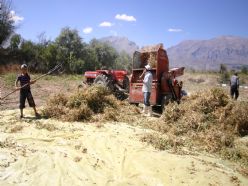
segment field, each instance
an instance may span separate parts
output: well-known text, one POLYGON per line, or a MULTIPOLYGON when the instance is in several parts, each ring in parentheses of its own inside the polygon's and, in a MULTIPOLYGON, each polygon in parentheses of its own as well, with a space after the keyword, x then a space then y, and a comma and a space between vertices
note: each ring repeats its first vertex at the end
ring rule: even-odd
MULTIPOLYGON (((44 105, 49 96, 53 95, 57 93, 68 93, 72 91, 77 90, 78 86, 78 85, 82 83, 82 76, 78 75, 60 75, 58 76, 47 76, 40 80, 35 84, 32 87, 32 92, 38 107, 44 105)), ((8 74, 0 75, 0 86, 2 90, 1 91, 2 96, 3 96, 10 92, 14 90, 14 84, 17 73, 10 73, 8 74)), ((18 92, 9 96, 6 100, 6 104, 2 104, 0 110, 11 109, 13 109, 18 108, 19 96, 18 92)), ((36 74, 30 77, 34 79, 40 76, 40 74, 36 74)))
MULTIPOLYGON (((234 102, 225 97, 229 90, 227 85, 223 87, 218 84, 218 75, 211 73, 186 73, 183 78, 184 88, 192 98, 184 99, 181 108, 174 105, 168 106, 166 114, 157 113, 156 117, 148 118, 140 114, 140 107, 130 106, 126 101, 122 102, 116 101, 107 95, 108 106, 91 117, 83 118, 84 121, 73 121, 81 118, 70 118, 64 113, 66 117, 58 116, 50 118, 34 119, 32 110, 28 108, 24 111, 25 119, 19 120, 18 93, 11 95, 0 107, 0 161, 0 185, 129 185, 248 185, 248 168, 247 164, 248 140, 247 135, 242 136, 240 131, 236 131, 235 126, 228 125, 229 120, 238 121, 229 111, 226 106, 218 105, 216 100, 225 105, 231 105, 233 109, 240 108, 239 118, 247 121, 246 107, 248 98, 248 89, 240 88, 240 98, 238 102, 234 102), (204 122, 196 127, 188 124, 194 123, 198 124, 203 121, 199 117, 206 116, 196 112, 190 113, 187 109, 198 109, 198 102, 203 104, 199 109, 205 109, 204 104, 215 104, 215 110, 208 111, 207 116, 211 116, 209 120, 217 126, 205 125, 204 122), (209 90, 216 87, 220 88, 217 98, 212 98, 209 94, 209 90), (229 113, 226 118, 211 118, 215 113, 229 113), (226 124, 227 128, 222 131, 217 122, 226 124), (195 93, 202 90, 201 95, 195 93), (116 108, 109 108, 110 105, 116 108)), ((63 93, 70 103, 81 95, 80 91, 86 92, 85 96, 91 95, 86 88, 76 89, 82 80, 81 76, 62 75, 58 76, 48 76, 33 85, 32 91, 40 113, 44 109, 51 113, 52 107, 47 107, 47 100, 55 95, 63 93)), ((0 77, 0 83, 3 96, 12 90, 15 74, 5 74, 0 77)), ((248 78, 243 76, 244 81, 246 84, 248 78)), ((69 110, 73 114, 74 106, 69 110)), ((87 101, 94 99, 90 97, 85 100, 87 101)), ((52 104, 56 104, 55 100, 52 104)))

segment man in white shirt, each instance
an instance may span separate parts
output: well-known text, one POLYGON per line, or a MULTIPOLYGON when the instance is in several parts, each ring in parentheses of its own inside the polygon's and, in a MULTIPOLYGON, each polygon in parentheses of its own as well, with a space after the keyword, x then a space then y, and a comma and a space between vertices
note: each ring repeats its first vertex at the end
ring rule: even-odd
POLYGON ((149 102, 150 98, 152 89, 152 83, 153 77, 151 72, 151 68, 150 65, 146 65, 144 71, 140 77, 141 79, 144 75, 143 84, 142 90, 144 97, 144 107, 142 113, 147 114, 147 116, 152 116, 152 109, 150 105, 150 100, 149 102))

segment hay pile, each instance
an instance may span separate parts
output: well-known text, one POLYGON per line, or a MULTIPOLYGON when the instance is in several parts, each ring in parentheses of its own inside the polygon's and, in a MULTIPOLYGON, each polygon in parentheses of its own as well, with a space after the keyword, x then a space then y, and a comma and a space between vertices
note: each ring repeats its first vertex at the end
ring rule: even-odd
POLYGON ((43 113, 46 117, 60 119, 66 121, 88 121, 94 119, 95 115, 100 114, 108 113, 108 115, 105 115, 104 118, 114 119, 115 113, 118 112, 118 100, 111 94, 107 88, 97 85, 99 86, 92 86, 83 91, 77 92, 68 97, 64 94, 58 94, 49 99, 46 106, 43 111, 43 113))
POLYGON ((148 64, 153 68, 156 68, 157 62, 157 57, 156 53, 150 53, 148 60, 148 64))
POLYGON ((205 151, 219 154, 225 158, 241 162, 248 167, 248 153, 247 148, 240 148, 240 145, 236 143, 236 139, 240 139, 240 136, 248 135, 248 113, 247 115, 248 106, 247 102, 232 101, 228 96, 224 90, 216 88, 203 92, 199 92, 182 101, 180 105, 176 103, 170 103, 160 118, 147 118, 142 116, 138 107, 131 105, 126 101, 118 101, 106 88, 99 86, 92 86, 83 91, 74 94, 70 96, 59 94, 51 98, 48 102, 44 110, 45 116, 67 121, 89 121, 93 122, 112 121, 119 121, 127 123, 131 125, 138 125, 158 131, 153 135, 150 133, 142 138, 143 141, 150 143, 160 150, 168 149, 172 149, 180 153, 184 146, 193 151, 205 151))
MULTIPOLYGON (((244 162, 248 162, 248 153, 237 150, 234 143, 235 139, 248 134, 248 113, 247 115, 248 106, 248 102, 235 102, 229 99, 228 95, 221 89, 215 88, 205 92, 200 92, 191 96, 180 104, 172 103, 167 106, 166 109, 161 118, 161 122, 157 122, 152 124, 151 128, 166 134, 168 138, 166 140, 165 147, 169 144, 188 147, 191 149, 203 150, 208 152, 219 153, 229 159, 234 159, 238 157, 244 162)), ((154 143, 161 143, 161 139, 145 138, 143 140, 153 144, 154 143)))

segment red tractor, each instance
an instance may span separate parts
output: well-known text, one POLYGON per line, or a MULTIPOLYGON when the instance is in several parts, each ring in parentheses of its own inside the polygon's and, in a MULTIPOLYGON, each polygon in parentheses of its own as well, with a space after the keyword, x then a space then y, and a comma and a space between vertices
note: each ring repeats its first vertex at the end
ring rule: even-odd
POLYGON ((168 57, 166 52, 163 48, 163 44, 158 44, 158 45, 146 47, 142 48, 140 51, 136 51, 133 56, 133 65, 132 74, 130 78, 129 98, 129 102, 138 104, 139 103, 143 103, 143 95, 142 91, 143 79, 139 78, 143 71, 145 65, 149 64, 152 68, 151 72, 152 72, 153 76, 152 89, 150 101, 151 105, 161 105, 162 108, 172 100, 176 101, 179 103, 181 98, 181 94, 182 82, 177 81, 176 77, 183 75, 184 71, 184 67, 169 69, 169 62, 168 57))
POLYGON ((163 48, 162 44, 142 48, 140 51, 136 51, 133 56, 133 67, 132 72, 130 80, 127 75, 127 71, 121 70, 103 70, 89 71, 85 72, 86 83, 90 85, 94 83, 103 85, 109 88, 114 94, 117 98, 122 100, 127 98, 129 92, 129 102, 134 104, 143 103, 143 95, 142 91, 143 79, 139 78, 143 71, 145 65, 149 64, 152 68, 153 79, 151 97, 150 99, 151 105, 158 105, 162 106, 162 108, 172 100, 176 101, 179 103, 181 98, 181 94, 182 82, 177 82, 176 77, 183 75, 184 71, 184 67, 169 69, 169 62, 168 57, 166 52, 163 48))
POLYGON ((127 75, 127 71, 123 70, 97 70, 95 71, 86 71, 84 75, 86 80, 86 83, 90 85, 94 83, 95 84, 100 84, 109 88, 114 94, 118 99, 122 100, 127 98, 128 97, 127 94, 129 91, 129 79, 127 75))

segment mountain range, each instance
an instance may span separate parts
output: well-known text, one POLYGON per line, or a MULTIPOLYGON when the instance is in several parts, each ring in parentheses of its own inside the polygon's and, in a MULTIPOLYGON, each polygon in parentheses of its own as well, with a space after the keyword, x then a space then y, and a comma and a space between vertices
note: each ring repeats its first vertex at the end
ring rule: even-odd
MULTIPOLYGON (((248 66, 248 38, 239 37, 235 36, 222 36, 207 40, 189 40, 183 41, 178 44, 167 49, 167 53, 170 61, 170 67, 183 66, 187 68, 198 70, 219 70, 221 64, 225 64, 228 66, 248 66)), ((108 43, 118 51, 124 51, 132 56, 133 52, 139 49, 138 45, 134 42, 130 41, 124 37, 111 36, 100 39, 100 41, 108 43)))
POLYGON ((168 56, 172 65, 177 66, 183 66, 194 69, 199 70, 216 70, 220 68, 220 64, 233 65, 248 65, 248 39, 239 37, 231 36, 223 36, 215 38, 208 40, 192 40, 184 41, 175 46, 167 49, 168 56))
POLYGON ((108 36, 110 37, 105 37, 97 40, 101 41, 99 42, 103 42, 108 44, 114 48, 120 53, 120 52, 124 51, 131 56, 133 55, 133 52, 139 49, 138 45, 134 42, 129 40, 129 39, 125 37, 113 36, 108 36))

